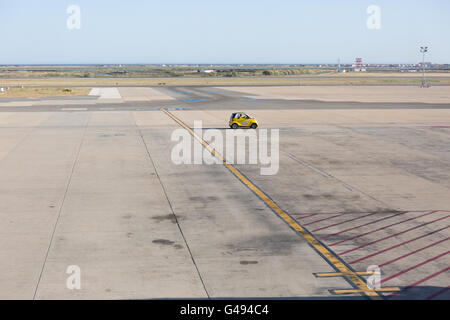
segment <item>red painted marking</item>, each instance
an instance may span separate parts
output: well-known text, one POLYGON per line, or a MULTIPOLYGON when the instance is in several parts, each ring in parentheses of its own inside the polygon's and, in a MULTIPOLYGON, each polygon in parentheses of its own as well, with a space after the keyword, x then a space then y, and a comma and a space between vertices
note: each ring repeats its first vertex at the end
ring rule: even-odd
POLYGON ((312 213, 314 214, 309 214, 305 216, 298 216, 297 214, 293 214, 293 216, 297 219, 303 219, 313 216, 320 214, 318 213, 312 213))
POLYGON ((361 219, 365 217, 373 215, 378 213, 379 212, 375 212, 366 215, 357 217, 352 219, 350 219, 343 221, 327 226, 316 229, 311 232, 314 232, 325 229, 338 225, 339 225, 356 220, 361 219))
POLYGON ((315 223, 330 219, 347 214, 345 213, 340 213, 342 214, 338 214, 330 217, 324 218, 317 220, 304 224, 304 226, 310 225, 315 223))
MULTIPOLYGON (((358 259, 348 263, 351 264, 357 263, 372 257, 388 251, 396 248, 406 244, 410 243, 419 239, 424 238, 433 234, 441 231, 445 229, 449 228, 449 226, 442 228, 429 233, 415 238, 409 240, 401 243, 382 250, 378 251, 374 253, 358 259)), ((446 240, 449 238, 445 239, 446 240)))
POLYGON ((402 259, 406 257, 434 246, 438 244, 446 241, 450 239, 450 238, 447 238, 436 242, 424 247, 411 252, 403 255, 397 258, 391 260, 387 262, 380 265, 379 266, 380 268, 385 266, 402 259))
POLYGON ((424 299, 427 300, 431 300, 436 297, 444 293, 450 289, 450 286, 446 286, 448 287, 442 289, 426 298, 424 299))
POLYGON ((450 217, 450 215, 425 223, 411 228, 395 234, 391 235, 385 237, 368 243, 354 248, 352 249, 347 250, 343 252, 339 253, 341 255, 349 253, 359 249, 373 244, 399 235, 406 233, 413 230, 424 226, 450 217))
POLYGON ((381 282, 382 283, 386 282, 401 275, 410 271, 426 264, 444 256, 450 253, 450 250, 439 255, 422 262, 416 265, 403 270, 393 275, 383 279, 381 282))
MULTIPOLYGON (((431 275, 410 285, 409 285, 402 290, 403 291, 405 291, 420 284, 445 272, 449 270, 450 268, 450 267, 448 267, 431 275)), ((396 292, 389 294, 389 296, 394 296, 399 294, 402 292, 396 292)))
POLYGON ((353 240, 378 231, 383 230, 390 227, 404 223, 418 218, 432 214, 436 212, 437 211, 431 211, 419 216, 411 218, 398 222, 385 226, 379 228, 374 230, 370 231, 342 240, 336 242, 328 245, 329 247, 334 246, 350 240, 353 240))
POLYGON ((408 213, 409 212, 402 212, 391 216, 382 218, 371 222, 350 228, 337 232, 333 234, 330 234, 322 238, 324 240, 328 238, 345 232, 359 228, 365 226, 382 221, 400 215, 408 213))

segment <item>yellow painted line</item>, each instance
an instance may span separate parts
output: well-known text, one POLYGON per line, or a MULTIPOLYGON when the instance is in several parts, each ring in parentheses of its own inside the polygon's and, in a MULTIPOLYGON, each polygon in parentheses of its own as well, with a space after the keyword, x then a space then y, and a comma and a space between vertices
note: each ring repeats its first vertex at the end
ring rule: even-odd
POLYGON ((331 290, 332 293, 337 294, 345 294, 360 293, 364 293, 365 291, 370 292, 397 292, 401 290, 400 288, 396 287, 393 287, 391 288, 370 289, 363 290, 353 289, 335 289, 331 290))
POLYGON ((366 283, 352 270, 346 265, 332 252, 324 246, 311 234, 286 213, 262 191, 233 166, 227 162, 224 158, 190 128, 174 115, 165 109, 160 109, 162 111, 190 133, 194 137, 209 151, 220 160, 221 160, 226 167, 243 183, 261 199, 281 218, 293 229, 299 233, 302 237, 332 265, 343 274, 360 292, 372 299, 380 299, 381 297, 376 291, 368 289, 366 283))
MULTIPOLYGON (((329 273, 315 273, 315 276, 318 277, 337 277, 346 276, 347 274, 340 272, 333 272, 329 273)), ((352 272, 352 274, 361 275, 373 275, 377 273, 373 272, 352 272)))

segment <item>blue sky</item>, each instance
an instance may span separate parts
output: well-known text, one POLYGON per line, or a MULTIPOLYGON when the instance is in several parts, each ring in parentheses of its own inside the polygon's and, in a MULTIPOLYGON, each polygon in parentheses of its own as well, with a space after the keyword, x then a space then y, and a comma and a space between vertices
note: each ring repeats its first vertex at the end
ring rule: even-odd
POLYGON ((0 0, 0 64, 141 63, 335 63, 339 57, 342 62, 352 62, 355 57, 362 57, 366 63, 416 63, 421 59, 418 47, 423 44, 430 46, 430 52, 426 60, 438 63, 450 63, 450 1, 446 0, 338 0, 306 1, 294 0, 132 0, 0 0), (66 12, 68 5, 78 5, 81 10, 81 30, 69 30, 65 24, 69 16, 66 12), (378 5, 381 9, 381 30, 372 30, 366 27, 368 16, 366 10, 369 5, 378 5))

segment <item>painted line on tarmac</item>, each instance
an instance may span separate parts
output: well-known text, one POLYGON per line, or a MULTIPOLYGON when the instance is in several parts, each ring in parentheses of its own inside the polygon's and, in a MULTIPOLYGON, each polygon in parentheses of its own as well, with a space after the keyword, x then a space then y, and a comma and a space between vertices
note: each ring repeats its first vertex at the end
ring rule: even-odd
POLYGON ((314 216, 321 214, 319 213, 313 213, 311 214, 307 214, 303 216, 300 215, 302 214, 293 214, 297 220, 300 219, 304 219, 314 216))
POLYGON ((338 217, 344 215, 346 215, 345 211, 344 213, 342 213, 335 215, 330 216, 332 217, 323 218, 306 223, 302 224, 305 226, 310 225, 324 221, 338 217))
POLYGON ((405 223, 409 221, 415 220, 422 217, 438 212, 439 211, 431 211, 424 214, 420 215, 416 217, 409 218, 404 220, 380 227, 376 229, 372 229, 371 231, 365 232, 336 242, 329 244, 330 247, 338 245, 348 241, 357 239, 362 237, 379 231, 384 230, 393 226, 399 225, 405 223))
POLYGON ((449 254, 450 252, 450 251, 448 251, 426 260, 420 263, 403 270, 402 270, 395 274, 385 278, 381 280, 381 283, 384 283, 392 279, 397 278, 401 275, 415 269, 434 261, 449 254))
MULTIPOLYGON (((349 264, 353 264, 358 263, 367 259, 386 252, 392 250, 410 243, 420 239, 422 239, 429 236, 449 228, 450 226, 446 226, 446 227, 438 229, 423 235, 414 238, 395 245, 378 251, 363 257, 357 259, 353 261, 349 262, 349 264)), ((396 258, 380 265, 378 266, 381 267, 390 264, 403 258, 407 256, 425 249, 431 246, 433 246, 439 243, 440 242, 437 242, 425 247, 396 258)), ((450 238, 446 238, 446 239, 440 241, 445 241, 449 239, 450 238)))
POLYGON ((298 158, 292 154, 288 152, 284 152, 285 154, 293 160, 310 169, 328 179, 334 179, 342 184, 342 186, 352 192, 358 192, 382 204, 386 207, 390 207, 388 205, 381 201, 375 198, 369 194, 355 187, 351 186, 340 179, 319 169, 308 163, 298 158))
POLYGON ((424 226, 427 225, 446 219, 450 217, 450 215, 444 217, 433 220, 422 224, 402 231, 395 234, 392 234, 377 240, 372 241, 368 243, 364 244, 348 250, 339 253, 337 254, 342 255, 350 253, 360 249, 391 238, 396 237, 402 234, 404 234, 413 230, 415 230, 424 226))
MULTIPOLYGON (((312 273, 317 277, 340 277, 345 276, 345 274, 340 272, 329 272, 327 273, 312 273)), ((375 272, 354 272, 358 275, 364 275, 368 276, 369 275, 373 275, 377 273, 375 272)))
POLYGON ((328 229, 332 227, 348 223, 348 222, 352 222, 356 220, 362 219, 373 215, 378 214, 378 212, 373 212, 371 213, 353 218, 342 221, 329 225, 317 228, 317 229, 311 231, 313 232, 322 231, 320 230, 328 229))
POLYGON ((62 108, 59 110, 64 111, 86 111, 89 109, 85 108, 62 108))
POLYGON ((292 154, 290 153, 286 153, 290 158, 299 163, 312 170, 326 178, 331 179, 335 178, 334 177, 319 169, 304 161, 296 157, 292 154))
MULTIPOLYGON (((334 294, 349 294, 360 293, 363 291, 356 289, 352 290, 346 289, 333 289, 329 291, 334 294)), ((401 290, 401 289, 397 287, 392 287, 394 288, 386 288, 374 289, 375 292, 400 292, 401 290)))
POLYGON ((441 295, 450 289, 450 286, 447 286, 447 287, 440 290, 431 295, 424 299, 427 300, 431 300, 440 295, 441 295))
MULTIPOLYGON (((402 289, 401 292, 405 292, 406 291, 420 284, 438 276, 441 274, 446 272, 450 270, 450 267, 448 267, 444 269, 439 271, 420 280, 402 289)), ((399 294, 400 292, 393 292, 395 293, 391 293, 388 298, 390 298, 399 294)))
POLYGON ((323 237, 320 238, 323 240, 324 240, 331 237, 356 229, 372 224, 387 220, 400 215, 406 214, 408 212, 401 212, 390 216, 385 217, 362 224, 349 228, 330 234, 327 235, 323 237))
POLYGON ((417 254, 417 253, 432 247, 447 241, 450 239, 450 237, 448 237, 446 238, 441 240, 433 243, 421 248, 408 253, 396 258, 384 263, 379 266, 380 268, 390 264, 398 261, 412 255, 417 254))
POLYGON ((334 253, 323 244, 306 229, 300 225, 297 221, 284 211, 266 194, 248 179, 248 178, 232 165, 225 160, 222 155, 217 152, 205 141, 183 122, 170 112, 164 109, 160 110, 186 130, 196 139, 214 156, 224 163, 222 164, 230 171, 245 185, 256 195, 279 217, 283 220, 295 231, 304 238, 313 249, 320 255, 338 272, 345 274, 344 278, 358 291, 355 293, 361 293, 370 299, 382 299, 382 296, 379 295, 376 290, 370 289, 367 286, 365 281, 349 266, 334 253))

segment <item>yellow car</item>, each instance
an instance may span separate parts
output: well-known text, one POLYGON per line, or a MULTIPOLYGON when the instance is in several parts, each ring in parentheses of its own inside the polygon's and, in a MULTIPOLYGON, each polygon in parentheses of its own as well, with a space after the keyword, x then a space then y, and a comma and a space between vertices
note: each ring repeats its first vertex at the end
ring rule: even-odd
POLYGON ((258 126, 258 122, 253 118, 246 114, 242 112, 236 112, 231 115, 229 123, 230 128, 236 129, 241 127, 245 128, 249 128, 256 129, 258 126))

